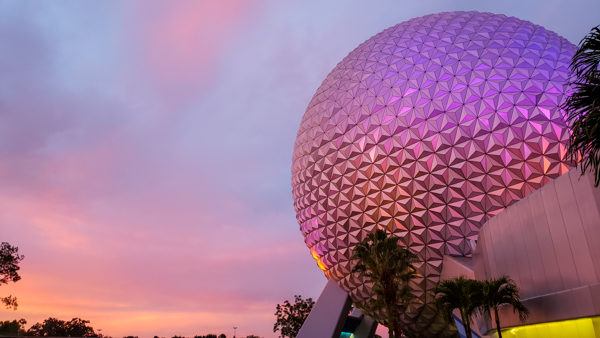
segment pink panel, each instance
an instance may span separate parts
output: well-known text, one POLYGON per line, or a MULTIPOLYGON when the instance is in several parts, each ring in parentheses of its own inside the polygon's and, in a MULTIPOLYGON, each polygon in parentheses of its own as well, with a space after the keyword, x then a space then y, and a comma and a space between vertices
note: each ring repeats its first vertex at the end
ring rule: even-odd
POLYGON ((556 190, 561 193, 556 194, 560 204, 560 209, 563 217, 562 220, 567 233, 576 270, 580 285, 588 285, 593 283, 598 280, 594 271, 594 267, 582 221, 580 211, 570 179, 567 178, 555 181, 556 190))
POLYGON ((572 288, 581 284, 578 277, 573 254, 571 250, 570 239, 564 224, 556 190, 554 185, 551 185, 540 191, 542 196, 544 209, 546 214, 554 251, 558 260, 558 269, 565 289, 566 288, 572 288))
MULTIPOLYGON (((596 198, 600 196, 600 189, 595 189, 591 183, 592 178, 589 176, 580 177, 578 172, 571 172, 570 175, 572 185, 577 187, 575 196, 579 214, 581 218, 585 234, 585 241, 590 253, 591 257, 600 257, 600 247, 597 243, 598 238, 600 238, 600 229, 597 225, 600 218, 600 211, 596 205, 600 205, 600 199, 596 198), (580 180, 588 181, 581 184, 580 180)), ((600 281, 600 258, 593 261, 594 268, 592 270, 595 274, 595 279, 600 281)))
POLYGON ((544 289, 550 292, 564 289, 565 287, 561 277, 560 272, 557 254, 553 244, 548 221, 548 217, 543 206, 543 199, 541 193, 538 193, 529 195, 527 199, 531 213, 531 220, 535 220, 536 226, 530 226, 535 232, 539 251, 536 255, 542 259, 544 270, 544 288, 538 288, 538 290, 544 289))

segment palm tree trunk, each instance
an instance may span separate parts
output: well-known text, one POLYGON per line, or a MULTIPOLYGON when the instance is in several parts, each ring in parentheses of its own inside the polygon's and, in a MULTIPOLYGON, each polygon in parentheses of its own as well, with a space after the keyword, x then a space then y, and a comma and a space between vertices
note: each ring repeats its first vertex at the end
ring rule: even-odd
POLYGON ((462 322, 463 320, 463 325, 465 329, 466 337, 468 338, 472 338, 472 334, 470 324, 470 320, 469 318, 465 318, 466 316, 465 312, 461 309, 460 311, 462 322))
POLYGON ((395 330, 394 320, 392 312, 390 306, 385 301, 385 309, 387 318, 388 336, 390 338, 396 338, 395 335, 394 328, 395 330))
POLYGON ((467 338, 473 338, 472 333, 471 327, 470 326, 470 322, 469 318, 465 318, 466 326, 465 324, 466 330, 467 338))
POLYGON ((498 308, 496 305, 494 308, 495 317, 496 327, 498 335, 498 338, 502 338, 502 336, 500 322, 498 308))

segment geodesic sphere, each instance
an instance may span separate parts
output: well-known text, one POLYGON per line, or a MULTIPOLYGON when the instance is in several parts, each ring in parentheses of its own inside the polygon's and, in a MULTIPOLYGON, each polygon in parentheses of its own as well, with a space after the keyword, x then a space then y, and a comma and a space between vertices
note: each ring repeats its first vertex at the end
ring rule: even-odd
POLYGON ((416 299, 407 314, 417 331, 428 327, 435 314, 430 304, 431 292, 439 281, 443 255, 470 256, 480 228, 485 221, 554 178, 569 171, 570 163, 563 160, 569 135, 564 113, 559 106, 565 98, 570 63, 575 47, 565 39, 542 27, 513 17, 480 12, 449 12, 415 18, 387 29, 364 42, 343 59, 325 79, 310 102, 301 122, 294 149, 292 171, 292 190, 297 218, 307 246, 327 278, 335 280, 358 302, 371 294, 368 285, 351 271, 353 247, 376 228, 383 228, 399 237, 402 243, 420 257, 417 265, 421 276, 414 284, 416 299))

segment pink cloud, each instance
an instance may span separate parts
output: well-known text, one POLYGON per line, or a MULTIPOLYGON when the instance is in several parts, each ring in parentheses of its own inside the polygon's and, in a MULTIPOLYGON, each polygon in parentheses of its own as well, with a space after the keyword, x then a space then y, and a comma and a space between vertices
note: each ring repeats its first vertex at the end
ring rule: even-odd
POLYGON ((20 298, 21 308, 10 317, 23 316, 33 322, 49 316, 65 317, 80 316, 91 320, 106 333, 117 335, 191 334, 227 328, 233 323, 269 337, 273 306, 287 295, 286 288, 301 289, 305 271, 313 269, 313 262, 306 253, 299 235, 260 231, 260 224, 278 224, 283 228, 295 226, 287 213, 279 212, 257 213, 240 198, 220 189, 219 182, 210 182, 202 175, 204 162, 187 159, 182 153, 149 151, 132 136, 117 128, 93 141, 89 141, 83 146, 32 157, 37 184, 22 184, 26 178, 13 173, 12 189, 0 191, 0 224, 17 226, 3 228, 4 238, 19 245, 27 257, 23 265, 23 280, 10 288, 20 298), (173 319, 175 324, 146 325, 160 316, 173 319), (180 331, 173 332, 173 325, 180 331))
POLYGON ((191 1, 165 2, 137 3, 132 6, 130 13, 136 13, 130 16, 131 34, 128 38, 134 56, 132 64, 134 70, 133 77, 136 81, 145 81, 131 85, 142 86, 151 85, 156 92, 167 98, 171 104, 181 104, 192 96, 199 97, 204 86, 211 82, 216 75, 215 70, 222 66, 221 61, 228 47, 236 43, 237 35, 256 11, 257 3, 252 1, 223 0, 225 1, 191 1))
MULTIPOLYGON (((106 333, 117 335, 136 334, 147 336, 156 334, 169 335, 177 333, 190 335, 214 329, 224 330, 233 322, 268 337, 274 304, 287 296, 286 288, 300 289, 306 271, 313 268, 313 262, 306 256, 301 240, 293 238, 275 243, 250 229, 238 228, 233 225, 246 226, 251 214, 238 210, 240 217, 229 218, 222 227, 203 236, 210 224, 198 224, 198 228, 189 228, 176 223, 171 226, 158 227, 153 222, 154 215, 118 217, 109 224, 95 213, 91 218, 86 207, 70 208, 71 200, 49 202, 45 198, 16 201, 8 196, 2 196, 2 225, 18 218, 21 227, 9 229, 6 238, 19 245, 26 256, 22 270, 23 280, 7 288, 3 288, 2 292, 12 292, 19 297, 21 307, 17 313, 0 311, 3 316, 24 317, 33 322, 49 316, 65 317, 80 316, 91 320, 106 333), (147 321, 161 317, 174 320, 169 324, 148 326, 147 321), (148 231, 135 230, 140 224, 148 224, 148 231)), ((147 204, 146 209, 161 208, 160 202, 147 204)))

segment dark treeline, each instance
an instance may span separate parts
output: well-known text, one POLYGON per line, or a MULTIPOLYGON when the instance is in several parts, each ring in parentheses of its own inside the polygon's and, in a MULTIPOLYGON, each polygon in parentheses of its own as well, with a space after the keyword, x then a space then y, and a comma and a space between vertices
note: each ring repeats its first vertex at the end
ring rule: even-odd
MULTIPOLYGON (((89 325, 90 321, 79 318, 74 318, 68 321, 57 319, 51 317, 40 323, 37 323, 26 329, 27 320, 23 319, 7 321, 0 321, 0 337, 14 337, 18 336, 25 337, 87 337, 114 338, 112 337, 98 333, 93 327, 89 325)), ((227 338, 225 333, 217 334, 195 335, 193 338, 227 338)), ((239 336, 237 338, 260 338, 259 336, 253 335, 239 336)), ((192 338, 183 336, 175 335, 170 338, 192 338)), ((138 338, 138 336, 126 336, 122 338, 138 338)), ((162 336, 154 336, 154 338, 169 338, 162 336)))
POLYGON ((0 321, 0 336, 43 336, 66 337, 101 337, 101 335, 97 334, 91 326, 89 325, 90 321, 78 318, 74 318, 68 321, 61 320, 50 317, 42 322, 34 324, 28 329, 25 328, 27 321, 23 319, 8 321, 0 321))

